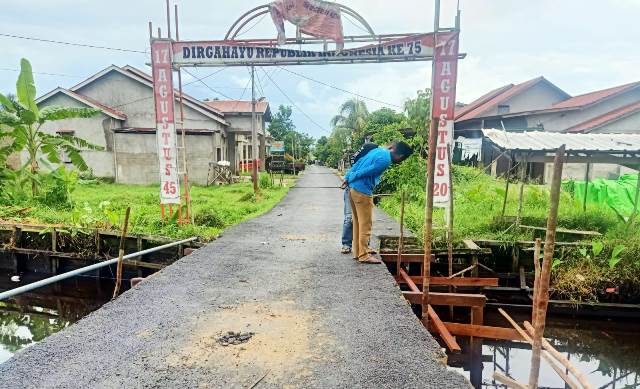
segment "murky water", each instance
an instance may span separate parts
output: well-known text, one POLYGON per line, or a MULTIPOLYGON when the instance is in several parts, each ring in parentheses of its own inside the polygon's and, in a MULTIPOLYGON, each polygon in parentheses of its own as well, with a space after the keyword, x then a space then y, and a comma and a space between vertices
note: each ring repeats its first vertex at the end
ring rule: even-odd
MULTIPOLYGON (((110 299, 113 291, 113 281, 108 279, 99 279, 89 276, 81 276, 55 284, 35 290, 5 301, 0 301, 0 363, 4 362, 13 356, 16 352, 37 342, 77 321, 91 312, 97 309, 110 299)), ((31 274, 22 277, 21 282, 17 283, 11 281, 12 272, 0 270, 0 291, 4 291, 33 282, 47 276, 43 274, 31 274)))
MULTIPOLYGON (((581 371, 587 375, 594 388, 640 388, 640 323, 636 320, 626 319, 611 320, 571 319, 550 316, 545 334, 547 339, 581 371)), ((474 382, 476 388, 505 388, 492 378, 493 372, 500 372, 513 378, 522 383, 528 382, 531 354, 531 349, 527 344, 520 342, 485 340, 483 346, 482 383, 474 382)), ((543 388, 565 388, 564 382, 543 359, 541 366, 539 386, 543 388)), ((488 312, 485 318, 488 325, 507 325, 495 314, 488 312)), ((461 368, 453 368, 469 378, 470 372, 461 368)), ((520 322, 529 318, 515 315, 516 320, 520 322)), ((481 366, 474 366, 478 370, 481 366)), ((468 364, 464 369, 469 369, 468 364)))

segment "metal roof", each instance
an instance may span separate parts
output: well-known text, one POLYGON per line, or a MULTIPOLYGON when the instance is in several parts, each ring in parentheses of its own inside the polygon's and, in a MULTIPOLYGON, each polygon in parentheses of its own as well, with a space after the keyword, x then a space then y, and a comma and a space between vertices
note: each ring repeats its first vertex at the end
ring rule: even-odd
POLYGON ((504 150, 546 153, 557 150, 560 146, 565 145, 567 153, 576 152, 591 154, 598 153, 617 154, 640 154, 640 134, 603 134, 581 133, 565 133, 534 131, 528 132, 511 132, 495 129, 484 129, 483 133, 484 137, 499 148, 504 150))

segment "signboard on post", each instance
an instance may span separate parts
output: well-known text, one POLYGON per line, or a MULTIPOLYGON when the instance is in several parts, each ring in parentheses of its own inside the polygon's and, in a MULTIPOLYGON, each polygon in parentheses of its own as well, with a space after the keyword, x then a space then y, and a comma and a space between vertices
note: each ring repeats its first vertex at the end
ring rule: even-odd
MULTIPOLYGON (((252 65, 256 66, 283 65, 325 64, 336 63, 362 63, 371 62, 375 63, 392 62, 427 61, 433 59, 434 33, 412 35, 401 38, 388 40, 382 43, 341 50, 315 51, 279 48, 267 45, 252 44, 230 41, 180 41, 173 43, 174 64, 181 66, 243 66, 252 65)), ((446 36, 451 34, 441 34, 446 36)))
POLYGON ((273 152, 281 153, 285 152, 285 145, 283 141, 273 141, 271 145, 270 150, 273 154, 273 152))
POLYGON ((151 41, 151 49, 156 125, 156 132, 161 186, 160 199, 160 204, 180 204, 180 190, 177 160, 177 140, 175 124, 174 93, 172 77, 172 56, 171 41, 164 39, 156 39, 151 41))
POLYGON ((434 81, 432 99, 432 120, 437 123, 438 135, 437 139, 434 178, 434 205, 441 207, 448 206, 451 193, 450 182, 449 156, 448 151, 453 151, 454 129, 454 116, 456 93, 457 72, 459 53, 459 47, 458 32, 437 34, 437 42, 434 54, 434 81))

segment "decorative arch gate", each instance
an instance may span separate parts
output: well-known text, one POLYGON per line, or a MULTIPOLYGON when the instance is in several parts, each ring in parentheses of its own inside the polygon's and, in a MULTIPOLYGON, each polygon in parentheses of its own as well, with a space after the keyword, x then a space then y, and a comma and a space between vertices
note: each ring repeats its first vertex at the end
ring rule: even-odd
MULTIPOLYGON (((179 36, 178 9, 175 5, 175 39, 172 38, 170 4, 167 0, 167 36, 163 38, 159 27, 157 36, 153 36, 153 24, 149 23, 156 118, 161 187, 160 199, 164 217, 164 205, 178 205, 178 218, 182 220, 182 200, 186 202, 186 221, 190 220, 191 212, 185 143, 184 116, 181 71, 182 67, 205 67, 250 66, 252 70, 256 66, 281 66, 432 61, 432 96, 427 167, 423 277, 422 310, 424 324, 429 323, 427 314, 431 250, 433 205, 446 206, 450 203, 449 156, 453 141, 453 127, 458 59, 462 57, 459 53, 459 11, 455 28, 439 28, 440 0, 435 0, 434 32, 424 33, 376 34, 366 20, 355 11, 343 5, 319 0, 279 0, 255 8, 245 13, 231 26, 223 40, 203 41, 182 41, 179 36), (254 19, 270 13, 279 31, 279 39, 236 39, 243 28, 254 19), (351 16, 367 31, 368 35, 342 36, 341 13, 351 16), (173 71, 178 74, 179 121, 175 120, 173 71), (296 37, 287 39, 284 35, 284 18, 297 24, 296 37), (297 7, 303 8, 304 18, 287 19, 285 14, 297 7), (309 32, 308 19, 315 30, 332 30, 331 34, 321 36, 309 32), (322 45, 322 50, 302 50, 302 45, 322 45), (181 147, 177 146, 176 123, 181 129, 181 147), (336 50, 328 50, 330 40, 336 41, 336 50), (180 171, 178 152, 182 150, 182 168, 180 171), (185 194, 180 195, 180 176, 185 194), (344 44, 365 46, 344 48, 344 44), (283 47, 287 45, 298 45, 298 49, 283 47), (328 35, 337 39, 328 39, 328 35)), ((253 150, 257 150, 256 144, 255 91, 252 84, 252 134, 253 150)), ((253 188, 257 191, 257 153, 253 152, 253 188)))

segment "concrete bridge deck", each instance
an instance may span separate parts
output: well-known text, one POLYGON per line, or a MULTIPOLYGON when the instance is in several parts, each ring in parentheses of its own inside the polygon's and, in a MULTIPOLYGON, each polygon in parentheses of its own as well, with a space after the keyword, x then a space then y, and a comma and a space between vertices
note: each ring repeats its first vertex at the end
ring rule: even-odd
MULTIPOLYGON (((418 321, 383 265, 360 265, 347 256, 338 253, 342 214, 342 195, 339 190, 313 187, 337 186, 340 180, 326 168, 311 167, 283 201, 267 214, 229 229, 224 236, 160 272, 74 325, 19 353, 0 367, 0 388, 249 388, 261 378, 258 388, 470 388, 467 379, 446 369, 439 346, 418 321), (224 347, 216 340, 227 331, 255 332, 247 343, 224 347)), ((379 212, 376 216, 376 232, 390 233, 389 226, 398 227, 379 212)))

